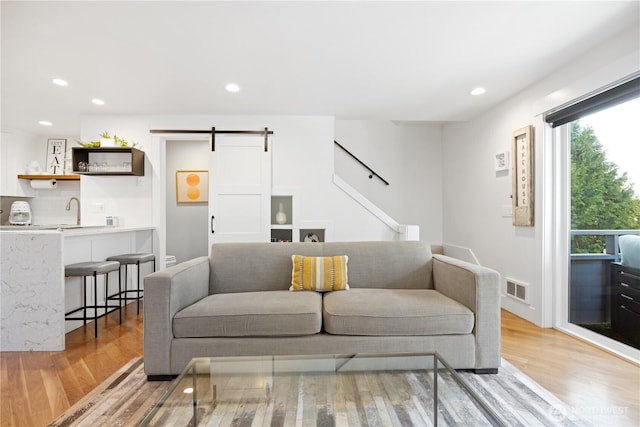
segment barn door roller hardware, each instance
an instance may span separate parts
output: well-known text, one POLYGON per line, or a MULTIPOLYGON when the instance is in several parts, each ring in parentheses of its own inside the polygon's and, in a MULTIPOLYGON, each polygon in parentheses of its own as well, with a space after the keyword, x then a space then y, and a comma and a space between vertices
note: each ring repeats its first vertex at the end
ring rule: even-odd
POLYGON ((154 129, 150 130, 150 133, 155 134, 162 134, 166 133, 171 134, 211 134, 212 147, 212 151, 215 151, 215 134, 230 134, 253 135, 264 135, 264 151, 268 152, 268 136, 273 134, 273 131, 271 131, 266 127, 262 130, 258 131, 244 130, 217 130, 214 126, 209 130, 162 130, 154 129))

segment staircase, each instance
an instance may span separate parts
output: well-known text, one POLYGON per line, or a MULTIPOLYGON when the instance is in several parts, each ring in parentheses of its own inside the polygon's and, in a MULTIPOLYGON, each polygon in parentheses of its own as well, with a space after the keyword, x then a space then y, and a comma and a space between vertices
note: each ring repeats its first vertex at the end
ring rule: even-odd
MULTIPOLYGON (((381 209, 368 199, 361 193, 350 185, 344 180, 334 173, 333 176, 333 183, 349 196, 397 234, 398 240, 419 240, 419 226, 415 225, 409 225, 401 224, 392 218, 381 209)), ((376 177, 388 186, 389 182, 384 179, 358 158, 352 153, 336 141, 334 141, 335 145, 346 153, 369 172, 369 179, 376 177)))

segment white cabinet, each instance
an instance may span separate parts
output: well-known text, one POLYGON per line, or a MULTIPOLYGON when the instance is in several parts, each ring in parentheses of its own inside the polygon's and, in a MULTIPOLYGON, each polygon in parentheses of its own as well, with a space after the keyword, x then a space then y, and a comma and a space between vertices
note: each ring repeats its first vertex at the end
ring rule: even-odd
POLYGON ((30 161, 35 160, 39 161, 42 166, 43 161, 39 160, 44 156, 46 146, 42 147, 42 153, 38 153, 38 145, 37 140, 24 134, 14 132, 2 131, 0 137, 0 196, 29 197, 33 197, 35 194, 28 181, 18 179, 16 175, 25 173, 26 166, 30 161))

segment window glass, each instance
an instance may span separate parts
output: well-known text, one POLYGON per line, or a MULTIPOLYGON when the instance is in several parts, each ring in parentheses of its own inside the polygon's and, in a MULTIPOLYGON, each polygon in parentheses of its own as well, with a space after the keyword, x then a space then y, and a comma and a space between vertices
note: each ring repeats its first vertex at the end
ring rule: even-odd
POLYGON ((583 327, 629 345, 640 348, 639 344, 616 324, 618 305, 611 270, 619 258, 617 240, 621 234, 640 234, 640 135, 637 130, 637 123, 640 116, 640 97, 581 118, 570 123, 571 165, 571 234, 569 309, 569 321, 583 327))

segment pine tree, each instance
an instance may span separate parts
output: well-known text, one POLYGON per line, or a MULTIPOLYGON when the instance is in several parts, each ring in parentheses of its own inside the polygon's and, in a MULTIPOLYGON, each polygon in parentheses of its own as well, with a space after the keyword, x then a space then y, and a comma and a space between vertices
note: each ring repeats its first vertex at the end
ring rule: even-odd
MULTIPOLYGON (((614 230, 627 229, 640 229, 640 199, 636 198, 632 184, 628 179, 626 172, 619 174, 617 165, 607 160, 605 151, 591 127, 582 127, 578 121, 571 122, 571 229, 578 229, 614 230)), ((573 236, 571 243, 571 253, 602 253, 605 247, 605 236, 573 236)))

